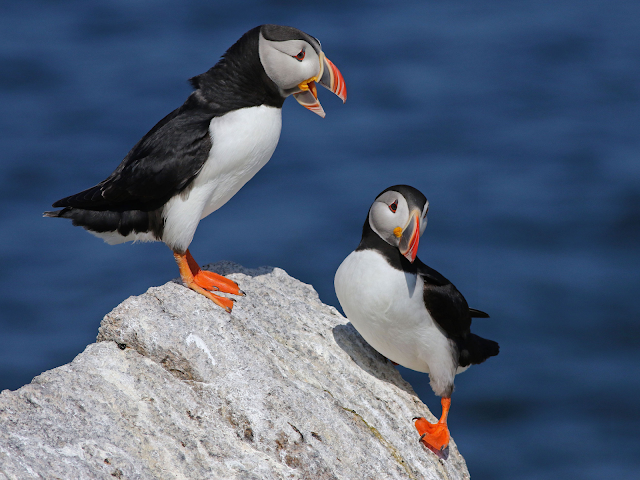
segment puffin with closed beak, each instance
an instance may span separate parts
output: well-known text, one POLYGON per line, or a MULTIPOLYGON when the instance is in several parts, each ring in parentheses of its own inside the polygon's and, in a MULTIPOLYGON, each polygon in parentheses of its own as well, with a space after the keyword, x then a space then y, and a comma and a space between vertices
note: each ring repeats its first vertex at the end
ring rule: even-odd
POLYGON ((422 443, 443 459, 448 456, 449 431, 447 421, 455 375, 464 371, 471 365, 478 364, 499 353, 499 347, 496 342, 482 338, 470 332, 472 318, 487 318, 488 314, 469 307, 464 297, 449 280, 417 259, 418 244, 427 224, 428 201, 421 192, 411 186, 397 185, 386 189, 375 199, 365 220, 361 243, 342 263, 335 274, 335 290, 340 303, 347 317, 362 336, 374 349, 395 363, 416 371, 429 373, 431 388, 441 398, 442 412, 440 420, 433 425, 421 417, 414 419, 422 443))
POLYGON ((316 84, 322 85, 346 102, 346 87, 341 73, 325 55, 317 39, 295 28, 268 24, 254 28, 243 35, 209 71, 189 79, 194 89, 184 104, 159 121, 131 150, 111 175, 95 186, 57 201, 52 205, 62 209, 43 213, 47 217, 69 218, 75 226, 80 226, 111 244, 133 241, 162 241, 172 249, 184 284, 231 313, 233 299, 211 293, 217 291, 238 295, 244 295, 235 282, 212 272, 201 270, 188 249, 200 220, 221 207, 266 164, 274 152, 280 136, 282 104, 291 95, 303 106, 324 118, 325 114, 318 100, 316 84))

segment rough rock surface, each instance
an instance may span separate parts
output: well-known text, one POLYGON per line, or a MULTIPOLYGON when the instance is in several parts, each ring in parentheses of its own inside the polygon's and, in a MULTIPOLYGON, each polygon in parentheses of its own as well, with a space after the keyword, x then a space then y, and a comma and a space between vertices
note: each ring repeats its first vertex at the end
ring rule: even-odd
POLYGON ((97 340, 70 363, 42 374, 17 391, 4 390, 0 395, 0 478, 121 479, 468 479, 467 467, 452 440, 448 461, 441 460, 420 445, 411 419, 418 414, 434 419, 390 362, 375 352, 334 308, 321 303, 314 289, 276 268, 247 269, 225 261, 208 267, 237 281, 248 296, 239 299, 231 315, 175 281, 128 299, 103 318, 97 340))

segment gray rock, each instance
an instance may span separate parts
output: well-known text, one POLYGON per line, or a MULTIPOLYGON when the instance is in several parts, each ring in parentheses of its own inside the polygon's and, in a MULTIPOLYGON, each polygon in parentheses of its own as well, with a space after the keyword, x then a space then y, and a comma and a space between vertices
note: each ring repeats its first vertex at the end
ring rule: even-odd
POLYGON ((226 261, 209 267, 237 281, 248 296, 239 298, 231 315, 175 281, 128 299, 103 318, 97 341, 68 364, 44 373, 17 391, 3 391, 0 395, 0 478, 123 479, 468 479, 467 467, 452 440, 448 461, 440 460, 420 444, 411 418, 418 415, 434 418, 390 362, 373 350, 337 310, 320 302, 316 291, 277 268, 247 269, 226 261))

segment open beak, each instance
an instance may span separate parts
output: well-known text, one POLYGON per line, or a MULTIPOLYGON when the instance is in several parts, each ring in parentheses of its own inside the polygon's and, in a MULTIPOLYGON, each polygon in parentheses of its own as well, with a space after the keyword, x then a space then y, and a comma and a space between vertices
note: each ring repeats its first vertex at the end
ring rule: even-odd
POLYGON ((339 97, 345 104, 347 96, 346 84, 342 75, 335 65, 321 53, 321 62, 323 66, 321 74, 318 81, 323 86, 331 91, 339 97))
POLYGON ((400 239, 399 246, 400 253, 412 263, 413 263, 417 255, 420 235, 420 218, 421 212, 414 210, 407 225, 402 232, 400 239))
POLYGON ((346 87, 343 76, 331 61, 325 57, 323 52, 320 52, 320 71, 318 75, 302 82, 298 86, 301 91, 292 95, 304 107, 324 118, 325 113, 317 98, 317 93, 316 82, 330 90, 345 102, 347 95, 346 87))

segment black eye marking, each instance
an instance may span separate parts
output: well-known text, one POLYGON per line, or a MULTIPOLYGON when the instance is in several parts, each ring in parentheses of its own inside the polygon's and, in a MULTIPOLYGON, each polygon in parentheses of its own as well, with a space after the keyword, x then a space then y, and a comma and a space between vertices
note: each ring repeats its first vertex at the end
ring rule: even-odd
POLYGON ((429 207, 427 207, 423 215, 423 218, 425 218, 429 210, 429 207))
POLYGON ((389 209, 394 213, 396 213, 398 204, 398 203, 397 199, 396 201, 389 205, 389 209))
POLYGON ((304 49, 303 49, 293 58, 295 58, 299 61, 302 61, 305 57, 306 53, 304 49))

